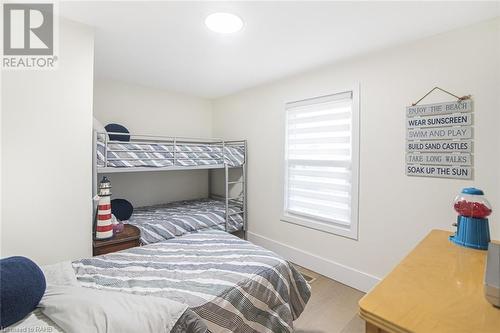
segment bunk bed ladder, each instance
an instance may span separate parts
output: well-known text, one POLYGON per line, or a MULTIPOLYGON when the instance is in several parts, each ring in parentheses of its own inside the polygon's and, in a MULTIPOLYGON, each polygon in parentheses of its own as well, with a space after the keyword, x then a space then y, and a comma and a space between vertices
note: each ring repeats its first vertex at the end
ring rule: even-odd
MULTIPOLYGON (((247 175, 246 168, 247 166, 246 161, 245 162, 242 166, 242 175, 243 189, 242 187, 243 193, 243 203, 242 201, 243 209, 243 235, 245 240, 247 240, 247 175)), ((246 160, 246 153, 247 155, 246 148, 246 140, 245 143, 245 158, 246 160)))
POLYGON ((245 143, 245 160, 242 165, 229 167, 225 161, 224 166, 224 185, 225 213, 225 231, 228 232, 228 224, 230 220, 231 216, 241 214, 243 221, 243 225, 242 230, 244 239, 248 238, 247 237, 247 201, 246 158, 246 140, 245 143), (230 181, 229 169, 241 169, 241 175, 239 179, 234 181, 230 181), (231 185, 235 184, 241 184, 241 189, 240 194, 235 197, 231 197, 231 185), (241 202, 241 209, 235 211, 231 213, 229 209, 232 201, 241 202))
POLYGON ((243 221, 243 225, 242 229, 244 238, 246 239, 247 221, 247 211, 246 188, 246 169, 245 165, 240 166, 236 167, 232 167, 231 169, 236 169, 241 168, 241 176, 240 180, 234 181, 230 181, 229 170, 230 169, 226 164, 224 170, 224 179, 225 189, 224 193, 225 205, 225 230, 228 231, 228 224, 230 220, 231 216, 241 214, 243 221), (234 197, 231 197, 231 185, 235 184, 241 184, 241 189, 240 194, 234 197), (241 202, 241 208, 233 212, 229 210, 231 203, 236 207, 238 202, 241 202))
POLYGON ((225 196, 225 230, 227 233, 228 229, 227 226, 229 219, 229 193, 229 169, 227 163, 224 163, 224 172, 225 196))
POLYGON ((243 236, 246 241, 247 239, 247 185, 247 159, 248 153, 247 146, 247 142, 245 139, 244 144, 244 162, 241 166, 242 170, 242 192, 243 198, 242 202, 243 214, 243 236))

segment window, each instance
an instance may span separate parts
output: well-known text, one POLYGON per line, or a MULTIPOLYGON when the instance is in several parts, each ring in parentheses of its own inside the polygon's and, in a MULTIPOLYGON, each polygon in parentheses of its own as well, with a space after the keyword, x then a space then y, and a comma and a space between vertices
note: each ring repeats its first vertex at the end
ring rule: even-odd
POLYGON ((283 220, 308 227, 357 239, 358 149, 359 116, 357 98, 354 90, 341 93, 294 102, 286 104, 285 182, 283 220))

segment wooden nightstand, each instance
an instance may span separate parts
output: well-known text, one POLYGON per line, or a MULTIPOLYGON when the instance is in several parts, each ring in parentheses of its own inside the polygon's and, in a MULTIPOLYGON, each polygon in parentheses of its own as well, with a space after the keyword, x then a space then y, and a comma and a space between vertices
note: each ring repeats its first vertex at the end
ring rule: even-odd
POLYGON ((140 230, 136 227, 132 225, 125 224, 123 231, 112 238, 107 240, 93 240, 93 256, 95 256, 123 250, 130 248, 135 247, 140 245, 140 230))

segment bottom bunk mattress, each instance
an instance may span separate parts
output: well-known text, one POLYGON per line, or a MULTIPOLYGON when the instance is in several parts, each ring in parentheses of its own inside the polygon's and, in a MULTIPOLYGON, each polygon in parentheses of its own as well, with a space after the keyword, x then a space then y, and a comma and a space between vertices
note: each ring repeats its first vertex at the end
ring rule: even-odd
POLYGON ((218 229, 233 232, 243 229, 243 217, 242 213, 237 213, 242 210, 241 205, 235 204, 231 204, 228 210, 230 215, 226 230, 225 219, 226 214, 225 209, 225 202, 221 200, 209 199, 192 200, 180 201, 159 205, 135 208, 133 213, 128 223, 137 226, 141 232, 141 244, 149 244, 169 239, 193 232, 205 229, 218 229))
POLYGON ((216 230, 208 230, 145 246, 74 262, 73 266, 78 280, 82 286, 86 287, 165 297, 186 304, 203 319, 212 332, 258 333, 267 332, 293 332, 293 322, 302 312, 310 296, 310 287, 299 272, 288 262, 272 252, 225 232, 216 230))

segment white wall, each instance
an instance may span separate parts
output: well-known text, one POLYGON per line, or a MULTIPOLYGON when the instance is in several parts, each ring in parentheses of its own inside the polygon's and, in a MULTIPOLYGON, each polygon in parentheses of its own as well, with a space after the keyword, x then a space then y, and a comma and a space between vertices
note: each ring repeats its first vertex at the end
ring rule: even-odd
POLYGON ((58 69, 53 71, 2 71, 2 165, 1 256, 23 255, 43 264, 90 256, 92 224, 91 205, 91 171, 93 56, 93 33, 88 27, 60 19, 60 48, 58 69))
MULTIPOLYGON (((370 54, 307 73, 237 93, 214 101, 214 135, 232 139, 248 138, 248 194, 250 239, 274 250, 307 267, 363 290, 367 290, 399 261, 433 228, 452 230, 451 225, 456 217, 452 207, 454 197, 462 187, 474 185, 483 189, 495 208, 500 211, 500 139, 498 128, 500 121, 500 21, 499 19, 370 54), (338 92, 356 83, 360 84, 361 104, 359 241, 345 238, 280 221, 283 171, 284 102, 338 92), (404 172, 405 128, 405 107, 436 85, 461 95, 472 94, 474 99, 475 139, 475 179, 471 181, 406 177, 404 172)), ((492 238, 500 239, 500 213, 491 216, 492 238)), ((450 100, 447 96, 439 95, 426 102, 450 100)))
MULTIPOLYGON (((99 79, 94 82, 94 116, 104 125, 111 123, 118 123, 124 125, 131 133, 144 134, 197 137, 208 138, 212 136, 212 106, 210 100, 178 94, 152 88, 110 80, 99 79)), ((124 198, 130 201, 135 206, 163 203, 178 200, 206 197, 208 189, 207 170, 194 171, 162 172, 114 174, 109 175, 113 188, 113 198, 124 198)))

